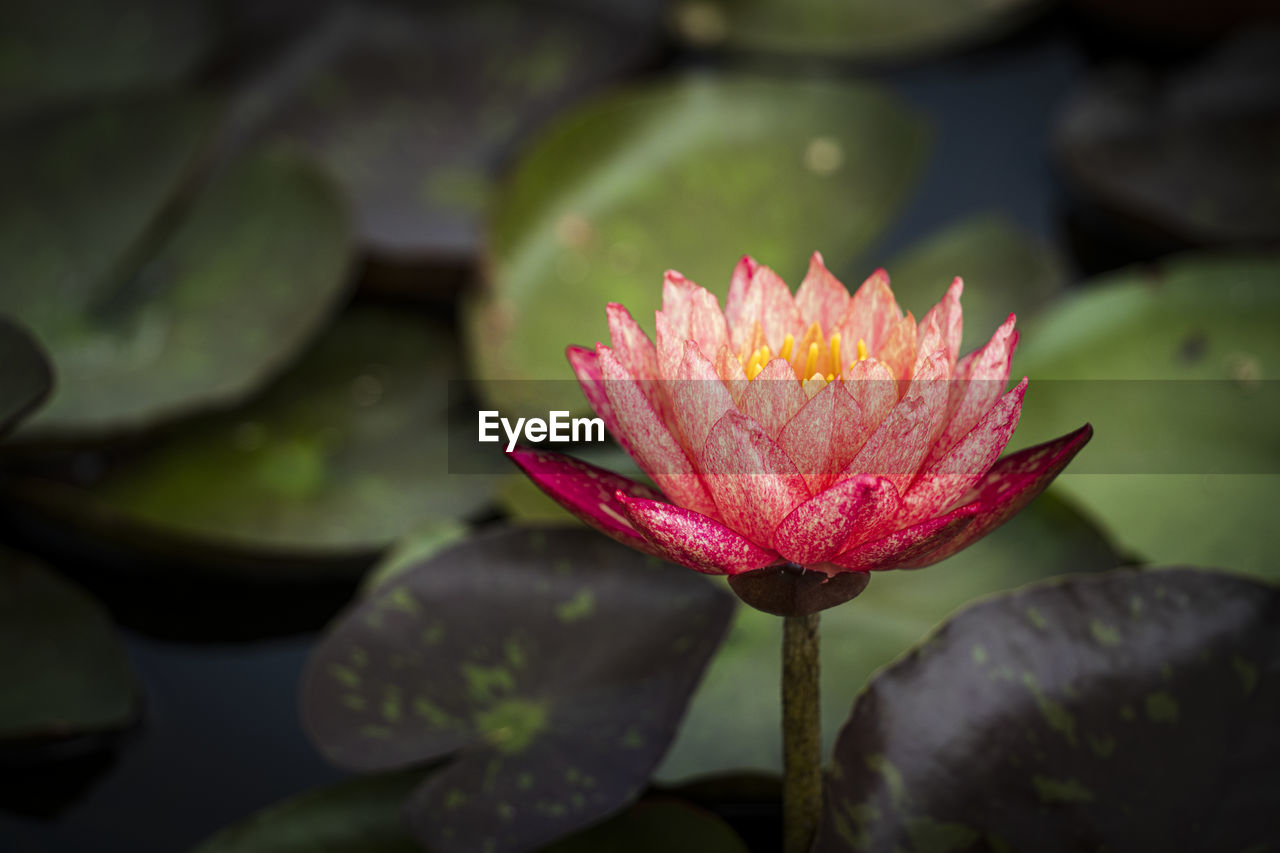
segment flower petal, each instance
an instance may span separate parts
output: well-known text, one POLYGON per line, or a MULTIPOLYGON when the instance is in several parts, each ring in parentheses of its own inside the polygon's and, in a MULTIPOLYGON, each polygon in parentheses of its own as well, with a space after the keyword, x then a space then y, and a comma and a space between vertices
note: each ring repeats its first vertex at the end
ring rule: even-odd
MULTIPOLYGON (((795 302, 805 324, 818 323, 828 336, 835 331, 836 326, 849 304, 850 296, 844 285, 826 268, 821 254, 815 251, 811 257, 808 271, 795 295, 795 302)), ((832 372, 840 371, 842 366, 835 366, 832 372)))
POLYGON ((948 422, 932 452, 930 461, 940 457, 969 432, 990 410, 1005 389, 1018 336, 1014 328, 1016 317, 1012 313, 1003 325, 999 327, 986 345, 965 357, 957 364, 950 393, 948 422))
POLYGON ((1092 426, 1086 424, 1079 429, 1052 441, 1016 452, 999 461, 983 479, 962 500, 963 507, 975 507, 977 512, 973 523, 959 535, 934 551, 916 555, 913 559, 902 564, 903 568, 917 568, 933 564, 955 553, 994 530, 1014 515, 1039 494, 1060 473, 1092 436, 1092 426))
POLYGON ((926 329, 930 327, 937 329, 942 345, 946 347, 948 353, 950 366, 954 368, 957 362, 961 342, 963 327, 962 309, 960 300, 963 292, 963 282, 960 277, 956 277, 941 300, 926 313, 920 324, 919 335, 922 342, 927 336, 926 329))
POLYGON ((742 364, 727 345, 721 347, 716 356, 716 371, 728 390, 736 405, 748 386, 748 381, 742 364))
POLYGON ((620 304, 611 302, 607 305, 606 310, 610 332, 612 349, 619 361, 634 379, 658 379, 656 347, 636 322, 628 310, 620 304))
POLYGON ((755 421, 736 411, 725 414, 711 430, 704 448, 701 464, 703 479, 725 524, 763 547, 769 547, 774 527, 796 507, 809 498, 809 492, 795 465, 755 421))
POLYGON ((827 561, 841 553, 855 532, 877 529, 896 515, 900 504, 897 492, 890 480, 866 475, 861 475, 844 481, 805 502, 790 513, 775 529, 772 542, 773 548, 787 560, 803 565, 810 565, 827 561))
POLYGON ((673 502, 715 516, 715 506, 686 454, 634 379, 625 371, 609 348, 598 345, 597 354, 606 394, 615 414, 618 433, 625 446, 639 465, 673 502))
POLYGON ((924 555, 930 555, 948 543, 954 541, 973 525, 979 509, 978 505, 970 504, 958 508, 945 515, 927 520, 854 547, 829 562, 852 571, 873 571, 904 567, 924 555))
POLYGON ((746 301, 750 282, 759 266, 757 262, 749 256, 744 255, 739 261, 733 271, 726 300, 724 314, 731 330, 737 327, 749 327, 752 321, 746 318, 746 301))
POLYGON ((508 453, 508 457, 519 466, 534 483, 560 505, 589 525, 622 543, 642 551, 658 554, 658 550, 632 525, 618 496, 625 495, 640 499, 661 500, 661 495, 649 487, 607 470, 556 452, 518 447, 508 453))
POLYGON ((851 351, 859 339, 864 340, 869 350, 874 354, 880 350, 888 338, 891 329, 902 319, 903 315, 889 286, 889 275, 882 269, 877 269, 863 283, 853 295, 842 316, 835 324, 851 351))
MULTIPOLYGON (((675 415, 693 458, 699 458, 707 436, 714 424, 728 411, 736 410, 735 403, 715 369, 693 340, 686 341, 685 354, 677 378, 666 381, 666 388, 673 402, 675 415)), ((727 346, 721 349, 727 353, 727 346)))
POLYGON ((596 352, 572 344, 565 350, 568 360, 591 407, 604 422, 609 432, 626 452, 631 453, 631 445, 618 426, 614 410, 605 392, 605 387, 596 352))
POLYGON ((802 326, 803 322, 789 287, 773 270, 765 266, 757 266, 745 291, 740 306, 735 305, 734 318, 732 329, 732 343, 735 353, 749 355, 745 348, 752 333, 752 325, 759 323, 764 334, 766 343, 775 353, 780 351, 784 338, 802 326))
POLYGON ((904 498, 900 519, 903 523, 936 515, 952 505, 989 471, 1010 439, 1018 423, 1027 383, 1025 377, 1017 386, 1005 395, 969 433, 941 458, 924 466, 904 498))
POLYGON ((915 371, 917 349, 917 325, 910 311, 906 316, 892 325, 883 345, 874 355, 891 371, 898 381, 899 394, 904 394, 915 371))
POLYGON ((618 499, 633 526, 643 533, 653 553, 690 568, 709 574, 736 574, 765 567, 780 561, 778 555, 761 548, 722 524, 702 514, 658 500, 640 498, 619 494, 618 499))
POLYGON ((772 440, 777 438, 784 425, 794 417, 808 402, 808 398, 787 361, 776 357, 751 381, 738 402, 738 409, 761 426, 772 440))

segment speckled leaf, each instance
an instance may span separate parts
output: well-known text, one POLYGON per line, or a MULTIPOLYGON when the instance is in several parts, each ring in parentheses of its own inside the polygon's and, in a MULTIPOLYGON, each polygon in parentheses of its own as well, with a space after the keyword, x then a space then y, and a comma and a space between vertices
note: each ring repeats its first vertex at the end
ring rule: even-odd
MULTIPOLYGON (((828 749, 856 694, 875 671, 890 662, 958 607, 978 597, 1070 570, 1106 570, 1121 562, 1094 530, 1062 503, 1042 496, 1006 525, 969 548, 939 564, 920 571, 877 572, 866 589, 856 600, 822 613, 821 687, 824 751, 828 749)), ((781 770, 779 697, 781 620, 750 608, 739 608, 734 626, 694 697, 684 724, 658 775, 663 781, 676 781, 703 774, 745 769, 781 770)))
POLYGON ((1206 570, 1169 569, 1140 572, 1125 570, 1037 585, 975 605, 954 617, 923 645, 879 675, 858 699, 837 743, 817 851, 949 851, 972 850, 1266 850, 1275 842, 1280 795, 1280 730, 1274 725, 1280 702, 1280 588, 1206 570))
POLYGON ((41 347, 26 329, 0 314, 0 438, 4 435, 43 401, 53 387, 53 377, 50 365, 41 347))
POLYGON ((1280 241, 1280 198, 1275 179, 1275 153, 1280 144, 1280 35, 1252 33, 1226 45, 1203 63, 1162 80, 1135 69, 1114 69, 1093 79, 1067 106, 1056 128, 1055 145, 1060 163, 1086 197, 1107 210, 1195 246, 1262 243, 1280 241))
POLYGON ((32 558, 0 548, 0 744, 29 739, 49 739, 116 730, 132 724, 139 712, 139 694, 123 648, 104 609, 77 586, 59 577, 32 558))
POLYGON ((53 3, 41 0, 7 0, 0 13, 0 117, 11 118, 16 114, 63 102, 104 96, 135 89, 169 87, 194 71, 213 45, 217 22, 211 3, 199 0, 65 0, 53 3))
POLYGON ((1088 419, 1095 427, 1094 441, 1052 488, 1071 497, 1109 532, 1121 547, 1153 561, 1220 565, 1279 578, 1280 529, 1274 523, 1274 507, 1280 499, 1280 445, 1274 440, 1280 415, 1280 336, 1280 257, 1186 255, 1147 269, 1133 269, 1110 275, 1055 306, 1025 331, 1013 371, 1032 377, 1013 447, 1025 446, 1063 432, 1062 426, 1088 419))
POLYGON ((8 279, 0 304, 29 323, 50 348, 60 380, 52 400, 23 430, 40 436, 79 437, 88 432, 136 429, 188 413, 191 409, 229 404, 244 398, 297 354, 345 294, 350 245, 345 213, 334 191, 311 166, 283 153, 255 153, 214 179, 159 251, 123 276, 52 282, 63 287, 35 287, 28 278, 8 279))
POLYGON ((959 0, 793 0, 670 0, 669 22, 676 35, 694 45, 776 53, 883 59, 899 59, 979 41, 1008 31, 1048 4, 1041 0, 959 0))
MULTIPOLYGON (((787 81, 740 77, 686 76, 618 91, 562 118, 527 151, 495 204, 486 288, 465 311, 469 349, 481 380, 571 378, 563 346, 607 340, 605 302, 620 301, 652 332, 652 310, 660 303, 662 271, 674 267, 723 298, 733 266, 747 252, 797 285, 815 248, 836 268, 850 261, 889 221, 914 177, 925 147, 922 124, 883 93, 865 84, 787 81)), ((491 381, 483 390, 499 408, 521 409, 529 403, 582 410, 584 402, 571 383, 562 383, 554 400, 522 398, 551 390, 548 384, 491 381)))
POLYGON ((733 612, 732 598, 692 573, 638 554, 583 528, 511 529, 491 532, 459 544, 405 572, 342 615, 315 651, 304 679, 302 702, 305 727, 331 760, 356 770, 388 769, 451 755, 453 759, 415 791, 409 809, 417 837, 437 852, 526 850, 564 836, 615 811, 638 793, 669 744, 686 702, 733 612))
POLYGON ((638 32, 567 10, 481 2, 450 6, 438 4, 416 15, 371 7, 344 16, 334 60, 305 84, 281 109, 266 132, 298 142, 316 155, 341 184, 353 204, 363 242, 376 252, 398 258, 428 256, 467 259, 478 249, 482 217, 487 210, 494 170, 522 130, 568 100, 635 64, 649 48, 638 32))
POLYGON ((360 595, 368 595, 410 568, 466 537, 470 531, 468 526, 459 521, 450 519, 438 519, 423 524, 408 533, 395 544, 361 580, 360 595))
POLYGON ((115 468, 84 490, 48 481, 27 481, 18 487, 24 500, 45 512, 87 525, 98 535, 127 541, 131 546, 184 554, 277 557, 282 561, 259 564, 255 572, 316 578, 328 572, 350 572, 350 556, 370 557, 419 525, 466 517, 488 501, 497 476, 449 473, 451 462, 465 467, 464 450, 449 451, 446 416, 451 397, 451 380, 458 376, 457 346, 449 330, 431 317, 389 308, 363 307, 346 312, 313 350, 253 404, 234 412, 193 421, 115 468))
POLYGON ((1012 311, 1021 325, 1060 292, 1066 279, 1061 260, 1051 248, 1035 240, 999 215, 984 215, 960 221, 943 229, 884 265, 899 303, 920 318, 939 300, 956 275, 963 278, 966 285, 963 296, 964 352, 981 347, 1012 311))

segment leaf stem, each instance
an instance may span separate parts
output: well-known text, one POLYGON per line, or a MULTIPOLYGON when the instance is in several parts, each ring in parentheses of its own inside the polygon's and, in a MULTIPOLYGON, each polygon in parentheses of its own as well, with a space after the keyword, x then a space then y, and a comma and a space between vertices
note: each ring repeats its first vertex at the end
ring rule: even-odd
POLYGON ((812 844, 820 820, 822 803, 821 728, 819 693, 819 615, 815 613, 808 616, 784 616, 782 698, 784 779, 783 791, 784 853, 806 853, 812 844))

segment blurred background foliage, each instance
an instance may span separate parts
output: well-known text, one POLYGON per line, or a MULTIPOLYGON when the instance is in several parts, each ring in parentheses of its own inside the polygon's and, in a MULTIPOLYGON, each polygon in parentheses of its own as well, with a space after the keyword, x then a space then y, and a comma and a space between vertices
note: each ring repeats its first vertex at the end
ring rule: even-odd
MULTIPOLYGON (((647 327, 668 267, 722 295, 735 260, 748 252, 796 284, 815 248, 850 287, 884 265, 902 304, 919 315, 963 274, 968 351, 1013 310, 1024 335, 1014 369, 1033 378, 1015 448, 1092 421, 1098 433, 1071 473, 1009 526, 931 571, 877 576, 861 599, 824 616, 823 708, 828 747, 865 681, 965 602, 1044 577, 1146 562, 1216 566, 1276 580, 1280 344, 1280 15, 1261 0, 1192 5, 1084 0, 553 0, 471 3, 310 0, 3 0, 0 8, 0 456, 0 777, 0 834, 16 833, 18 849, 65 850, 92 839, 141 851, 182 849, 283 796, 338 778, 303 740, 294 711, 298 673, 319 632, 371 569, 384 579, 491 524, 568 518, 518 475, 470 475, 448 417, 489 407, 583 408, 581 399, 570 381, 563 346, 605 339, 604 302, 623 301, 647 327), (163 788, 181 791, 172 813, 153 813, 163 788)), ((655 778, 673 800, 645 801, 598 830, 615 845, 662 820, 689 822, 689 837, 737 850, 700 804, 737 802, 740 823, 770 807, 778 756, 777 619, 740 607, 655 778)), ((207 850, 316 850, 324 832, 403 850, 408 837, 386 827, 387 797, 402 798, 418 777, 389 776, 296 799, 209 843, 207 850)), ((582 456, 629 474, 635 469, 616 447, 584 447, 582 456)))

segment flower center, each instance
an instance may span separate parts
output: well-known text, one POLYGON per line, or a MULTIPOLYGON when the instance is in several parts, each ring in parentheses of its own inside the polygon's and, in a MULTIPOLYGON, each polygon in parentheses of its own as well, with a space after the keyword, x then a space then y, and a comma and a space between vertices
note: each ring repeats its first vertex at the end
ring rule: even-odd
MULTIPOLYGON (((822 379, 829 382, 834 380, 837 375, 843 377, 844 370, 841 366, 841 333, 833 333, 829 339, 825 338, 818 324, 814 323, 801 340, 801 345, 797 349, 795 337, 787 333, 776 357, 788 361, 796 378, 804 382, 822 379)), ((768 345, 763 345, 747 356, 738 356, 748 380, 754 380, 775 356, 768 345)), ((870 356, 864 339, 859 339, 856 348, 856 360, 849 363, 849 368, 870 356)))

